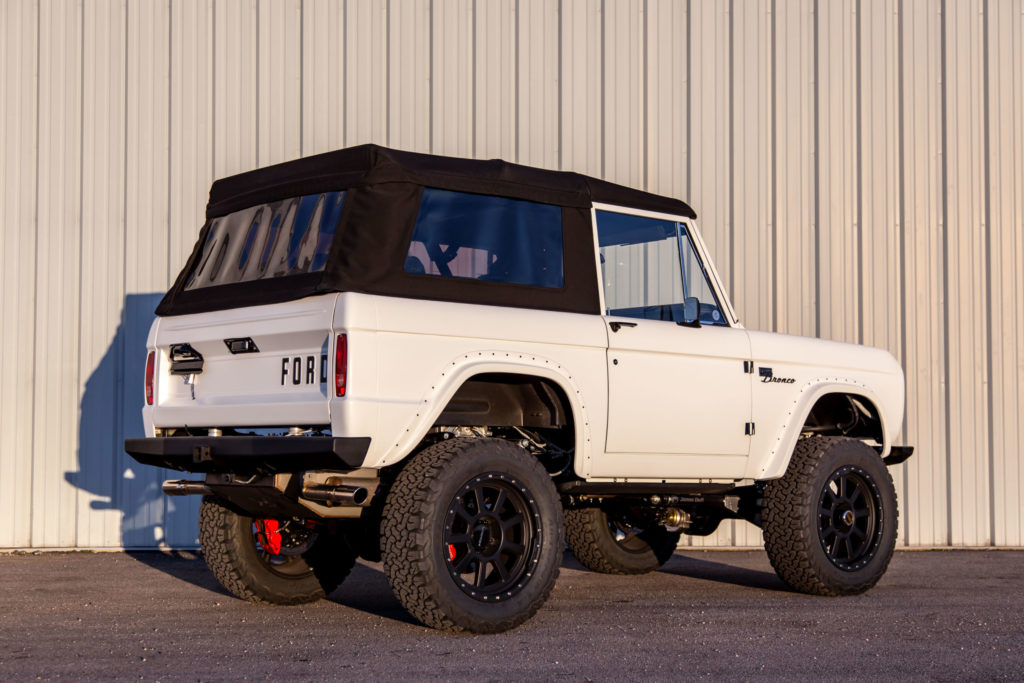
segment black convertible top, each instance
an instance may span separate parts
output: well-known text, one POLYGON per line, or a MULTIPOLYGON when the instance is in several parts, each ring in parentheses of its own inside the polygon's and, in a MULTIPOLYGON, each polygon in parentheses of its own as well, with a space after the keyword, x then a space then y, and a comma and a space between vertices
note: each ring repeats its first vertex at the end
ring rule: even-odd
POLYGON ((372 144, 365 144, 270 166, 218 180, 212 184, 206 216, 212 218, 261 203, 317 192, 385 183, 400 182, 457 191, 494 195, 577 208, 589 208, 596 202, 696 218, 694 210, 682 201, 630 188, 573 172, 553 171, 506 162, 500 159, 476 160, 396 150, 372 144))
POLYGON ((546 170, 495 160, 474 160, 408 152, 367 144, 278 164, 214 181, 206 211, 207 219, 191 256, 176 280, 155 311, 159 316, 180 315, 287 301, 329 292, 360 292, 392 296, 583 313, 599 313, 598 277, 596 272, 590 210, 595 202, 695 218, 695 212, 683 202, 575 173, 546 170), (404 265, 425 188, 495 196, 561 207, 564 286, 556 288, 432 276, 406 272, 404 265), (189 289, 190 274, 196 269, 214 222, 221 217, 261 205, 271 205, 298 197, 345 190, 337 231, 320 271, 189 289))

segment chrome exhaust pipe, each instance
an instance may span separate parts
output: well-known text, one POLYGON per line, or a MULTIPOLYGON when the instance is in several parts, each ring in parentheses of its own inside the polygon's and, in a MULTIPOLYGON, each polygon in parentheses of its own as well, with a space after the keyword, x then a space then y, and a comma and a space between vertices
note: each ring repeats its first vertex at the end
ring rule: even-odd
POLYGON ((368 491, 365 487, 341 485, 331 486, 310 485, 302 488, 301 497, 309 500, 323 503, 327 505, 354 506, 362 506, 368 499, 368 491))
POLYGON ((162 483, 162 490, 164 494, 171 496, 200 495, 208 495, 213 493, 203 481, 179 480, 168 480, 162 483))

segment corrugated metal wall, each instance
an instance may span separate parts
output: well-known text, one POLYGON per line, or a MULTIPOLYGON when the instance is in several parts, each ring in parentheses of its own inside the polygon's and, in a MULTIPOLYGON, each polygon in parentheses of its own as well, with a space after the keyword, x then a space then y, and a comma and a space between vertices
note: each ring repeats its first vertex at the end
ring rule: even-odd
MULTIPOLYGON (((124 435, 140 433, 141 353, 152 308, 181 265, 200 226, 208 185, 214 177, 369 140, 417 151, 504 159, 583 172, 687 199, 697 208, 706 239, 746 326, 885 346, 903 361, 909 381, 905 437, 919 452, 895 473, 902 501, 901 542, 910 545, 1024 545, 1024 263, 1024 0, 392 0, 379 2, 312 0, 6 0, 0 4, 0 238, 3 244, 0 299, 0 547, 107 547, 193 544, 195 501, 164 500, 156 490, 163 473, 133 466, 119 449, 124 435)), ((702 544, 757 545, 757 529, 731 522, 702 544)))

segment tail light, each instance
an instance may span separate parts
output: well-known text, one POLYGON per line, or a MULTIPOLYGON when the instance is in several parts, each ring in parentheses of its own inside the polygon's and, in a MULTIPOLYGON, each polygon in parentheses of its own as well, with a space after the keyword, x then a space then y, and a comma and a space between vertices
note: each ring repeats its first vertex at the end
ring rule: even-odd
POLYGON ((155 351, 150 351, 147 356, 145 376, 145 395, 147 405, 153 405, 154 399, 154 384, 155 362, 155 351))
POLYGON ((336 396, 341 397, 345 396, 346 391, 347 373, 347 335, 341 334, 337 336, 335 366, 335 374, 336 396))

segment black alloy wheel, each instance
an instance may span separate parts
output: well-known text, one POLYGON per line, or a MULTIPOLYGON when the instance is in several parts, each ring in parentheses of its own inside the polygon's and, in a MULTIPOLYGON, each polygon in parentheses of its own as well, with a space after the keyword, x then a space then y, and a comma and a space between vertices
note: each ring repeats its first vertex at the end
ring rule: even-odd
POLYGON ((823 488, 819 503, 819 538, 829 560, 837 567, 845 571, 855 571, 869 562, 878 550, 882 535, 882 527, 879 523, 880 509, 880 494, 874 481, 863 469, 853 466, 844 466, 832 474, 823 488))
POLYGON ((529 493, 525 486, 513 477, 499 472, 487 472, 466 483, 451 501, 445 517, 444 540, 449 570, 456 583, 463 592, 476 599, 497 602, 513 597, 521 590, 540 549, 540 538, 536 533, 540 513, 526 500, 529 493))

